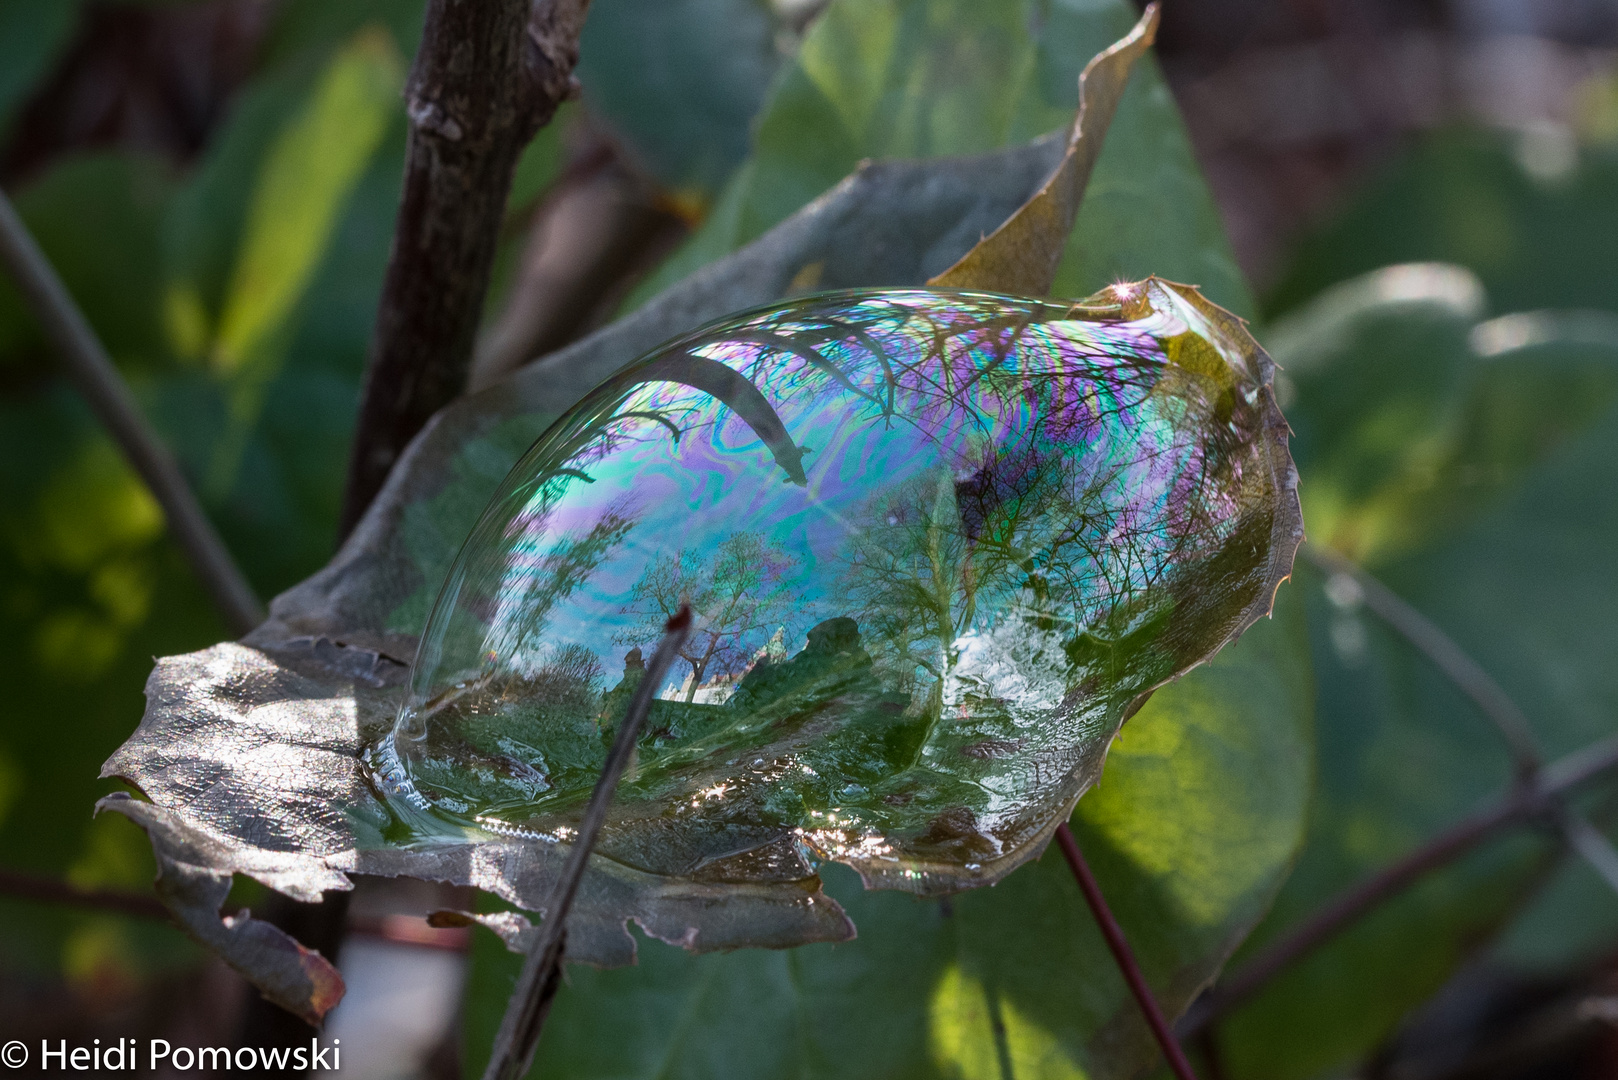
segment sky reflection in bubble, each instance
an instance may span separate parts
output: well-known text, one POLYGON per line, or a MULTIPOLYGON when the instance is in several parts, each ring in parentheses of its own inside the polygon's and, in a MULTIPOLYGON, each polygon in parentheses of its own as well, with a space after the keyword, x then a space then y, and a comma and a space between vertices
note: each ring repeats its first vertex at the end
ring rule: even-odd
POLYGON ((654 707, 598 852, 641 871, 708 881, 804 880, 820 858, 852 864, 870 884, 939 892, 995 880, 1033 854, 1098 773, 1111 736, 1148 690, 1203 660, 1267 606, 1296 513, 1282 423, 1268 391, 1268 362, 1234 320, 1186 289, 1152 281, 1075 305, 987 294, 892 289, 820 295, 732 318, 652 352, 603 385, 542 437, 507 478, 457 559, 429 622, 395 733, 371 754, 375 778, 406 827, 426 836, 443 821, 548 841, 566 841, 666 617, 689 600, 697 627, 654 707))

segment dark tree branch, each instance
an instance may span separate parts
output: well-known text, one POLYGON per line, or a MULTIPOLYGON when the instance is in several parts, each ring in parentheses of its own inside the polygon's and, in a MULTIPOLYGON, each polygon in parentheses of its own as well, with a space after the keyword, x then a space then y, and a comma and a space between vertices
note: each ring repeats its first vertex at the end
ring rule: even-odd
POLYGON ((1509 827, 1558 812, 1561 798, 1577 787, 1618 767, 1618 739, 1616 735, 1542 767, 1533 786, 1516 786, 1501 799, 1451 827, 1405 857, 1375 873, 1322 907, 1198 1001, 1177 1026, 1182 1037, 1191 1037, 1261 991, 1269 982, 1370 910, 1431 871, 1442 868, 1509 827))
POLYGON ((167 907, 154 894, 125 890, 82 888, 58 879, 7 869, 0 869, 0 895, 52 906, 71 906, 147 919, 170 921, 172 917, 167 907))
POLYGON ((559 986, 565 942, 565 922, 620 778, 631 758, 650 705, 690 631, 692 619, 690 608, 683 606, 666 624, 665 635, 649 662, 619 728, 541 921, 528 952, 499 1029, 483 1080, 517 1080, 527 1073, 546 1017, 559 986))
POLYGON ((173 457, 147 423, 132 394, 95 333, 5 195, 0 192, 0 257, 12 274, 25 301, 65 363, 72 380, 162 508, 168 529, 229 627, 237 635, 248 633, 264 619, 264 608, 201 507, 173 457))
POLYGON ((373 498, 404 447, 436 411, 460 394, 465 386, 515 164, 524 146, 575 90, 573 73, 587 0, 507 0, 429 0, 421 45, 406 89, 410 129, 402 194, 350 463, 339 535, 347 536, 373 498))
POLYGON ((1107 905, 1098 883, 1085 860, 1068 825, 1064 822, 1058 826, 1055 838, 1098 924, 1104 939, 1141 1010, 1172 1071, 1179 1080, 1196 1080, 1195 1074, 1153 994, 1118 923, 1107 905))

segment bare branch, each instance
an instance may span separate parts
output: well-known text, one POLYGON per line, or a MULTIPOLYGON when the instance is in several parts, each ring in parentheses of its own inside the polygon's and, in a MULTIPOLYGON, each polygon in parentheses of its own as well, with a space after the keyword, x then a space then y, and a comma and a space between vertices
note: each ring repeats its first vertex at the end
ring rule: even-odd
POLYGON ((163 509, 170 532, 229 627, 238 635, 247 633, 264 620, 264 608, 201 507, 172 456, 147 423, 132 394, 95 333, 4 193, 0 193, 0 253, 27 303, 63 359, 73 381, 163 509))
POLYGON ((655 695, 691 629, 692 617, 689 608, 682 607, 666 624, 665 635, 648 664, 616 736, 544 914, 540 930, 528 952, 498 1033, 484 1080, 518 1080, 528 1071, 548 1010, 559 986, 565 942, 565 923, 616 787, 635 749, 638 736, 655 695))
POLYGON ((1605 882, 1613 891, 1618 892, 1618 851, 1611 842, 1584 814, 1572 809, 1564 809, 1561 825, 1563 833, 1570 845, 1605 882))
POLYGON ((1105 941, 1140 1008, 1174 1075, 1180 1080, 1196 1080, 1195 1074, 1144 977, 1120 926, 1111 912, 1096 880, 1085 860, 1067 823, 1063 822, 1056 831, 1056 840, 1097 922, 1105 941))
POLYGON ((53 906, 64 905, 143 918, 170 921, 172 917, 168 909, 154 894, 125 890, 83 888, 54 878, 8 869, 0 869, 0 895, 53 906))
POLYGON ((1566 806, 1564 796, 1578 785, 1618 765, 1618 737, 1598 744, 1545 766, 1526 716, 1485 669, 1442 630, 1385 585, 1333 549, 1307 544, 1301 552, 1313 565, 1349 583, 1352 592, 1441 671, 1488 717, 1511 748, 1518 770, 1518 787, 1498 802, 1470 816, 1395 863, 1372 875, 1321 909, 1198 1002, 1179 1025, 1182 1035, 1192 1036, 1257 993, 1274 978, 1360 916, 1427 873, 1449 864, 1501 830, 1534 818, 1550 818, 1571 844, 1614 888, 1618 890, 1618 851, 1580 812, 1566 806))
POLYGON ((406 90, 410 130, 403 188, 350 463, 340 530, 346 537, 370 503, 402 449, 436 411, 460 394, 465 386, 515 164, 524 146, 576 89, 572 73, 589 0, 487 0, 477 3, 429 0, 421 43, 406 90))
POLYGON ((1348 580, 1370 609, 1422 653, 1493 722, 1513 753, 1521 777, 1526 781, 1543 762, 1527 717, 1485 669, 1433 622, 1373 576, 1331 548, 1316 544, 1305 544, 1299 553, 1319 569, 1348 580))
MULTIPOLYGON (((1375 577, 1329 547, 1308 544, 1301 550, 1305 558, 1347 585, 1379 617, 1423 654, 1483 712, 1507 743, 1513 755, 1521 784, 1532 785, 1544 761, 1526 715, 1489 673, 1438 626, 1375 577)), ((1563 806, 1556 820, 1569 844, 1618 893, 1618 849, 1576 808, 1563 806)))
POLYGON ((1560 799, 1575 788, 1618 767, 1618 736, 1613 736, 1544 766, 1532 787, 1516 786, 1499 800, 1458 823, 1408 855, 1357 884, 1314 913, 1198 1001, 1177 1026, 1182 1037, 1189 1038, 1261 991, 1270 981, 1380 903, 1428 873, 1446 865, 1507 828, 1559 810, 1560 799))

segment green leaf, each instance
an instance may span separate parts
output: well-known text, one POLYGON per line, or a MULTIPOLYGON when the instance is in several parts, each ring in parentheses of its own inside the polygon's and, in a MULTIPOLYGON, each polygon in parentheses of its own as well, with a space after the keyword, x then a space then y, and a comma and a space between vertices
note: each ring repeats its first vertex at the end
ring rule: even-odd
MULTIPOLYGON (((1618 540, 1618 517, 1607 494, 1618 479, 1618 337, 1612 319, 1539 313, 1474 323, 1482 291, 1457 268, 1395 268, 1352 282, 1300 312, 1271 338, 1297 389, 1290 411, 1312 539, 1341 545, 1467 649, 1524 709, 1547 756, 1565 754, 1613 731, 1618 685, 1610 659, 1618 640, 1606 601, 1618 587, 1607 552, 1618 540)), ((1313 573, 1299 576, 1309 603, 1316 678, 1321 770, 1307 845, 1274 910, 1247 948, 1258 948, 1341 891, 1508 789, 1512 768, 1502 740, 1462 694, 1338 587, 1329 592, 1313 573)), ((1301 1079, 1329 1072, 1365 1055, 1521 905, 1550 865, 1544 841, 1525 834, 1497 841, 1389 901, 1284 975, 1219 1031, 1234 1075, 1301 1079)))
MULTIPOLYGON (((957 895, 946 906, 862 889, 851 874, 828 875, 828 888, 861 928, 852 943, 698 956, 646 941, 635 966, 607 971, 571 968, 540 1043, 533 1075, 707 1077, 919 1077, 1001 1078, 1008 1057, 1017 1076, 1110 1078, 1139 1075, 1158 1055, 1065 865, 1054 851, 995 887, 957 895)), ((1161 691, 1123 728, 1100 786, 1079 804, 1073 827, 1166 1010, 1179 1012, 1267 906, 1299 839, 1311 749, 1309 673, 1298 597, 1284 587, 1274 620, 1261 622, 1215 660, 1161 691)), ((489 935, 478 934, 465 1014, 468 1076, 481 1070, 518 962, 489 935)))
POLYGON ((1296 317, 1276 325, 1266 337, 1276 355, 1284 356, 1281 392, 1288 401, 1298 458, 1311 463, 1299 483, 1310 539, 1329 545, 1358 560, 1372 559, 1385 549, 1424 542, 1432 529, 1445 527, 1426 510, 1438 490, 1439 462, 1453 450, 1457 399, 1473 361, 1466 336, 1484 308, 1483 290, 1477 279, 1462 268, 1441 264, 1418 264, 1382 270, 1328 290, 1296 317))
MULTIPOLYGON (((0 865, 95 884, 137 889, 148 885, 155 870, 149 842, 122 822, 97 822, 70 809, 99 797, 106 785, 95 779, 96 763, 122 740, 142 707, 140 690, 154 654, 196 647, 224 631, 180 555, 164 538, 160 511, 73 394, 59 384, 48 382, 0 399, 0 588, 9 612, 0 623, 0 674, 7 686, 6 720, 0 724, 0 865)), ((10 900, 0 901, 0 917, 28 932, 7 934, 0 943, 0 961, 13 971, 64 973, 72 980, 131 979, 196 957, 171 927, 10 900)))
POLYGON ((302 66, 311 62, 321 63, 363 29, 379 25, 386 29, 404 56, 413 56, 417 47, 427 0, 351 0, 337 5, 323 0, 287 0, 276 7, 262 47, 260 63, 265 71, 302 66))
POLYGON ((189 361, 185 374, 156 387, 150 406, 155 421, 193 474, 213 481, 209 500, 225 538, 262 594, 272 594, 303 577, 330 556, 343 476, 330 462, 345 458, 397 207, 405 138, 402 110, 391 91, 351 103, 361 127, 373 126, 378 108, 388 116, 383 136, 364 161, 344 161, 346 176, 326 175, 327 185, 288 211, 303 224, 302 274, 287 273, 279 280, 281 316, 258 336, 256 360, 234 376, 207 364, 228 302, 252 307, 252 298, 226 292, 239 281, 238 264, 249 257, 249 216, 256 205, 262 218, 271 177, 309 166, 308 155, 321 149, 295 137, 322 114, 344 126, 340 98, 320 93, 340 89, 343 70, 353 89, 383 89, 364 82, 396 69, 374 26, 292 52, 244 87, 230 114, 172 206, 164 231, 167 277, 163 309, 171 348, 189 361))
MULTIPOLYGON (((334 226, 328 248, 293 316, 280 374, 264 388, 263 404, 228 496, 219 505, 221 527, 232 548, 249 565, 264 596, 286 588, 329 559, 334 543, 344 475, 332 462, 346 460, 362 377, 387 261, 403 169, 404 143, 402 124, 390 136, 356 184, 344 213, 334 226)), ((167 430, 180 430, 188 395, 178 392, 164 404, 175 415, 167 430)))
POLYGON ((381 31, 362 31, 347 48, 334 57, 308 102, 272 145, 256 184, 231 285, 227 293, 217 334, 215 362, 232 375, 249 364, 301 295, 327 247, 340 209, 380 140, 402 84, 402 65, 389 37, 381 31))
POLYGON ((56 0, 42 4, 34 0, 0 0, 0 137, 8 133, 13 112, 56 61, 79 22, 81 0, 56 0))
MULTIPOLYGON (((129 371, 151 375, 173 367, 161 317, 163 293, 160 275, 152 273, 152 252, 161 249, 161 230, 165 212, 176 191, 171 169, 150 157, 97 153, 67 158, 15 195, 18 211, 97 330, 114 360, 129 371)), ((57 362, 8 276, 0 277, 0 356, 9 367, 52 370, 57 362)))
POLYGON ((766 0, 595 0, 581 37, 578 73, 589 108, 625 139, 629 149, 658 179, 694 208, 704 207, 747 153, 749 127, 781 60, 777 45, 778 21, 766 0))
POLYGON ((264 390, 284 357, 289 319, 331 244, 341 210, 398 110, 398 96, 403 77, 402 63, 386 31, 366 28, 333 57, 307 101, 272 145, 255 183, 234 268, 211 349, 211 363, 230 385, 229 404, 232 425, 210 468, 209 487, 222 491, 234 478, 246 437, 262 404, 264 390))
MULTIPOLYGON (((784 69, 757 122, 753 153, 726 187, 704 226, 631 299, 632 305, 759 235, 829 188, 864 160, 976 154, 1070 127, 1078 99, 1078 76, 1089 58, 1126 33, 1137 17, 1122 0, 1083 3, 1078 0, 835 0, 808 31, 796 61, 784 69)), ((1140 63, 1120 103, 1056 278, 1055 296, 1083 297, 1109 284, 1153 275, 1198 284, 1216 303, 1246 314, 1252 306, 1165 83, 1150 59, 1140 63)), ((809 266, 793 287, 798 291, 849 285, 809 266)), ((929 259, 929 275, 949 266, 935 254, 929 259)))
MULTIPOLYGON (((223 630, 182 559, 163 535, 161 516, 57 371, 57 363, 9 286, 0 281, 0 363, 8 374, 0 403, 5 462, 0 487, 5 507, 0 573, 8 609, 3 646, 13 722, 0 726, 0 758, 13 765, 9 807, 0 823, 0 863, 119 887, 149 888, 155 869, 148 840, 116 818, 92 821, 73 810, 108 790, 96 769, 138 718, 151 656, 189 651, 221 638, 223 630), (27 720, 69 717, 75 736, 63 741, 59 727, 27 720)), ((198 476, 230 427, 220 383, 202 367, 258 176, 279 135, 308 102, 326 58, 302 56, 258 77, 243 91, 200 167, 182 180, 168 166, 137 156, 102 153, 67 159, 16 194, 21 211, 168 442, 198 476)), ((268 592, 299 579, 329 557, 342 476, 329 465, 344 456, 397 198, 400 155, 374 154, 329 228, 328 246, 288 321, 288 360, 264 389, 264 404, 245 443, 235 488, 209 506, 255 583, 268 592)), ((64 970, 71 978, 131 978, 156 966, 194 960, 196 953, 172 927, 7 902, 5 916, 31 932, 5 945, 7 963, 64 970)))
POLYGON ((1550 979, 1587 966, 1588 958, 1609 952, 1618 937, 1618 906, 1613 903, 1613 887, 1585 859, 1570 851, 1501 933, 1489 950, 1489 960, 1507 970, 1550 979))
POLYGON ((1044 295, 1050 290, 1084 193, 1135 60, 1153 43, 1158 23, 1158 8, 1151 4, 1130 34, 1091 61, 1080 77, 1080 103, 1063 161, 1041 190, 990 236, 984 238, 958 262, 928 282, 933 287, 985 288, 1025 295, 1044 295))
MULTIPOLYGON (((92 779, 97 761, 124 736, 140 708, 140 687, 155 652, 196 647, 222 631, 178 555, 164 540, 161 512, 60 376, 58 361, 7 279, 0 281, 0 362, 7 376, 0 400, 0 586, 9 613, 0 623, 0 675, 8 685, 6 719, 0 729, 6 807, 0 817, 0 864, 61 877, 73 872, 122 886, 151 879, 150 846, 121 822, 111 830, 65 808, 99 796, 105 786, 92 779)), ((19 210, 127 375, 143 388, 173 369, 158 316, 162 281, 149 269, 174 184, 169 169, 150 159, 102 153, 66 159, 16 194, 19 210)), ((2 917, 30 932, 6 935, 4 963, 21 971, 64 971, 72 978, 130 977, 188 956, 177 933, 7 900, 2 917)))
POLYGON ((1386 265, 1417 260, 1440 260, 1465 266, 1479 276, 1498 310, 1618 307, 1618 273, 1604 246, 1592 238, 1618 234, 1618 145, 1611 139, 1571 144, 1572 170, 1562 177, 1536 177, 1523 163, 1532 161, 1532 134, 1447 129, 1419 141, 1353 196, 1346 206, 1301 242, 1295 259, 1266 302, 1267 312, 1280 313, 1299 306, 1327 286, 1386 265))
MULTIPOLYGON (((141 690, 153 655, 198 647, 224 631, 180 555, 165 538, 161 512, 61 375, 58 361, 7 279, 0 281, 0 366, 6 374, 0 400, 0 588, 8 614, 0 623, 0 675, 7 683, 6 720, 0 724, 0 770, 5 772, 0 831, 0 865, 96 884, 140 888, 150 883, 154 868, 149 842, 123 822, 95 822, 71 809, 104 793, 106 784, 94 779, 98 762, 123 739, 141 709, 141 690)), ((171 168, 143 156, 98 153, 64 159, 15 194, 19 211, 142 399, 177 371, 161 317, 164 280, 152 267, 176 185, 171 168)), ((0 917, 29 931, 5 936, 0 961, 13 970, 64 975, 71 981, 128 980, 197 958, 182 936, 167 926, 7 900, 0 917)))

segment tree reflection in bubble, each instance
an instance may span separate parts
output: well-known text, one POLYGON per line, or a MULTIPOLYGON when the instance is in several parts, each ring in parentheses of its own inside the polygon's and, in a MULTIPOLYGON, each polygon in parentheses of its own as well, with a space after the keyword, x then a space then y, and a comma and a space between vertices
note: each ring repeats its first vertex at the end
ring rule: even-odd
POLYGON ((1151 279, 1073 304, 986 294, 912 290, 843 292, 793 301, 719 322, 633 362, 554 425, 511 472, 463 548, 430 618, 397 727, 368 757, 407 841, 470 828, 565 843, 669 609, 690 601, 698 627, 653 711, 597 852, 640 871, 710 881, 806 880, 820 858, 847 862, 873 885, 940 892, 994 881, 1034 854, 1099 772, 1109 740, 1151 689, 1202 661, 1267 609, 1300 536, 1286 431, 1268 386, 1272 365, 1235 319, 1186 288, 1151 279))

